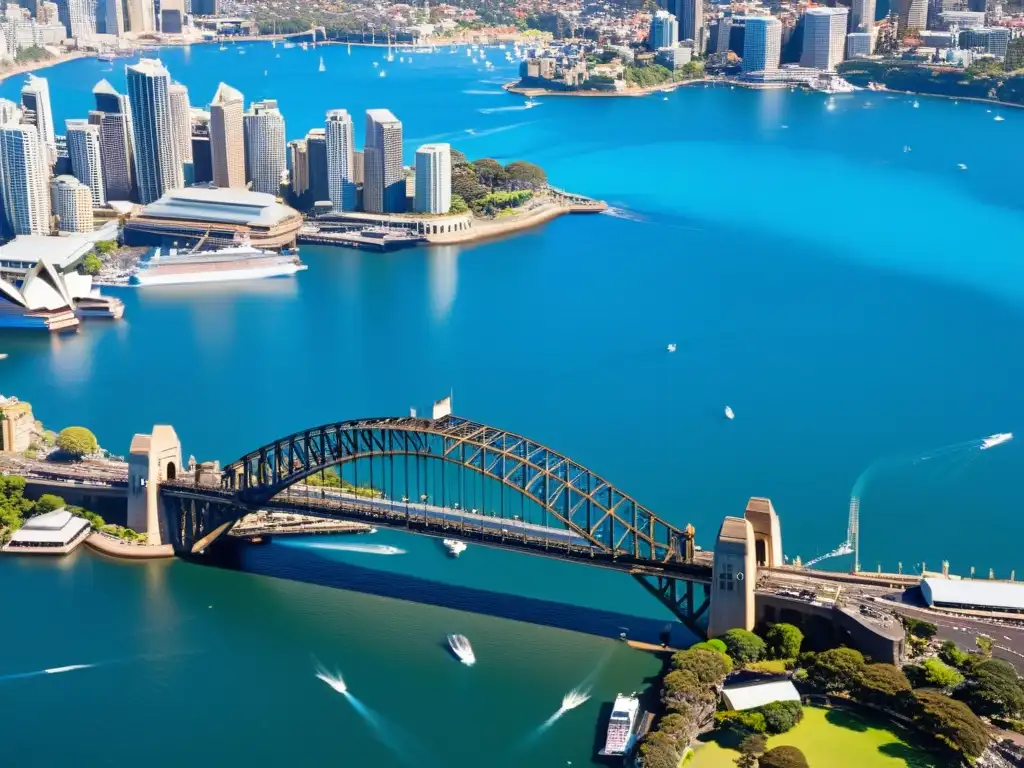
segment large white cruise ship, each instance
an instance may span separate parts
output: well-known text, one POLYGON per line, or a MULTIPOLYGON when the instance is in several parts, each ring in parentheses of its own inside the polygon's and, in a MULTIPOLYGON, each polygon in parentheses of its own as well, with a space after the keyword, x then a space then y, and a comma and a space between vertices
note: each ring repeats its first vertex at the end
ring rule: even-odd
POLYGON ((172 252, 164 257, 159 251, 141 265, 130 282, 140 286, 187 284, 248 280, 292 275, 307 268, 295 255, 282 254, 258 249, 246 243, 214 251, 181 253, 172 252))

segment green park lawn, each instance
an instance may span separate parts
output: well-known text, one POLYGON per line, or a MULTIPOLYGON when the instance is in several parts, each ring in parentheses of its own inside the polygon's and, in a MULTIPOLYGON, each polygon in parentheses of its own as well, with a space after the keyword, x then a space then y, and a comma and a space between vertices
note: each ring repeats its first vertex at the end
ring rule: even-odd
MULTIPOLYGON (((792 745, 802 750, 807 759, 809 768, 944 768, 952 764, 923 749, 911 745, 889 728, 844 711, 805 706, 803 721, 789 732, 769 739, 768 746, 792 745)), ((686 768, 734 768, 739 752, 716 741, 697 744, 692 759, 686 762, 686 768)))

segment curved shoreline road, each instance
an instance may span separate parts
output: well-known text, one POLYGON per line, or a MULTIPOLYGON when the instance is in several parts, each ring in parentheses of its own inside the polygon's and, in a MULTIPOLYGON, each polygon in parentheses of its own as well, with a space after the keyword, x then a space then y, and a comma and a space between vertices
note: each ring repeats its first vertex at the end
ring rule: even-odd
POLYGON ((384 510, 390 510, 413 517, 431 517, 455 523, 466 523, 496 532, 533 533, 556 542, 581 546, 593 546, 592 542, 569 530, 550 527, 514 519, 494 517, 480 513, 410 501, 405 502, 389 499, 365 497, 339 491, 322 489, 316 486, 295 485, 290 488, 290 493, 281 494, 278 498, 286 499, 297 495, 301 497, 323 499, 329 498, 384 510))

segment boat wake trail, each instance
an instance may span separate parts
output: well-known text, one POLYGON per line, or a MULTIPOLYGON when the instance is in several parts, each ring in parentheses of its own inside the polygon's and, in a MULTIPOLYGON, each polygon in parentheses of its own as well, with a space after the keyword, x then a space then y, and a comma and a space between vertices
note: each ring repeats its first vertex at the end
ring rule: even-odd
POLYGON ((647 219, 641 215, 635 212, 625 209, 611 206, 603 211, 603 215, 604 215, 640 223, 646 223, 647 219))
POLYGON ((984 451, 999 446, 1013 439, 1013 433, 996 433, 987 437, 964 441, 914 454, 883 457, 871 463, 858 477, 851 491, 848 515, 848 529, 846 539, 837 547, 831 551, 806 562, 804 566, 810 568, 827 559, 853 554, 855 558, 855 565, 859 565, 859 525, 861 498, 870 480, 882 469, 908 464, 917 465, 927 462, 934 470, 947 476, 963 472, 984 451))
POLYGON ((281 542, 289 546, 335 551, 352 552, 367 554, 389 556, 406 554, 406 550, 389 545, 371 544, 350 544, 315 542, 281 542))
POLYGON ((491 114, 508 112, 523 111, 532 109, 540 105, 537 103, 531 103, 529 104, 505 106, 501 107, 483 108, 476 110, 482 114, 491 114))
POLYGON ((432 761, 426 760, 424 746, 416 743, 409 734, 392 722, 386 722, 382 716, 351 693, 339 672, 331 673, 318 664, 314 675, 344 697, 374 733, 378 740, 389 748, 404 764, 421 766, 425 763, 431 765, 432 761))
POLYGON ((0 676, 0 682, 19 679, 23 679, 48 675, 61 674, 74 671, 93 668, 99 664, 77 664, 72 665, 50 668, 28 672, 16 673, 0 676))
POLYGON ((496 95, 501 96, 506 95, 506 92, 501 90, 488 90, 468 89, 462 91, 463 94, 470 95, 496 95))
POLYGON ((470 129, 466 129, 465 133, 474 138, 482 137, 496 134, 516 129, 528 125, 532 124, 532 122, 521 122, 489 129, 482 130, 470 129))

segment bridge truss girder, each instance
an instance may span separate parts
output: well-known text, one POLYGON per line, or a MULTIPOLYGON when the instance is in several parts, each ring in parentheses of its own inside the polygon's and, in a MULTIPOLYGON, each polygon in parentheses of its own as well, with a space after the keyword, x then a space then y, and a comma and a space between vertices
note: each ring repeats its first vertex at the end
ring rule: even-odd
MULTIPOLYGON (((438 420, 407 418, 367 419, 326 425, 294 434, 251 452, 224 470, 224 483, 246 506, 259 506, 307 477, 339 465, 364 459, 428 458, 471 471, 492 480, 539 505, 547 521, 571 531, 606 553, 623 555, 646 563, 693 562, 693 529, 681 530, 661 519, 592 471, 542 445, 515 434, 452 416, 438 420)), ((407 497, 409 473, 404 473, 407 497)))
POLYGON ((679 621, 698 637, 705 637, 707 629, 707 615, 710 604, 711 585, 670 576, 633 573, 634 578, 651 594, 670 610, 679 621), (703 594, 698 604, 696 592, 699 585, 703 590, 703 594))

